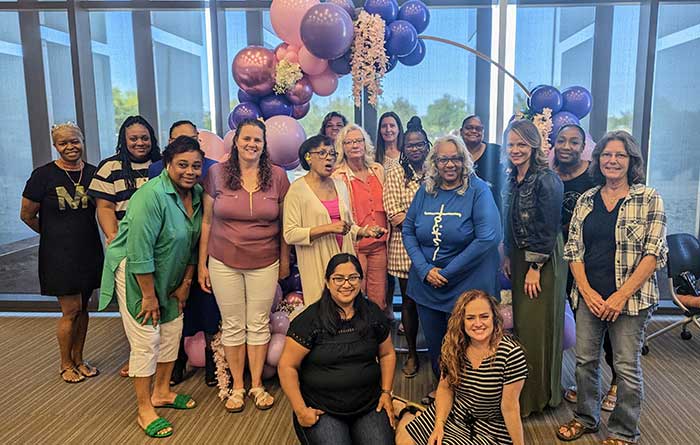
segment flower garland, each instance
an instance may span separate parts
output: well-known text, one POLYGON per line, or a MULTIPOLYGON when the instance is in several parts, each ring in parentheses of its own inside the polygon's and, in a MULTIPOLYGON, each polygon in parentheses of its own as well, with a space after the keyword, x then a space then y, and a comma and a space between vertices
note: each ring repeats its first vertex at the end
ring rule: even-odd
POLYGON ((383 93, 381 82, 386 73, 388 59, 384 45, 385 22, 379 15, 370 14, 363 10, 355 23, 355 35, 352 46, 351 69, 353 84, 353 95, 355 106, 360 107, 362 103, 362 92, 363 88, 367 89, 369 104, 376 107, 379 96, 383 93))
POLYGON ((221 400, 225 400, 231 395, 230 382, 230 375, 228 371, 228 365, 225 357, 224 348, 221 342, 222 333, 219 330, 212 339, 211 346, 213 351, 214 359, 216 366, 217 385, 219 389, 218 396, 221 400))
POLYGON ((542 145, 541 147, 545 155, 548 155, 552 147, 549 141, 549 138, 552 131, 552 110, 549 108, 544 108, 542 113, 530 113, 521 111, 516 113, 515 115, 517 119, 526 119, 531 120, 538 130, 542 140, 542 145))
POLYGON ((281 95, 284 94, 292 88, 303 76, 301 68, 298 63, 292 63, 286 60, 282 60, 276 64, 275 83, 273 88, 274 92, 281 95))

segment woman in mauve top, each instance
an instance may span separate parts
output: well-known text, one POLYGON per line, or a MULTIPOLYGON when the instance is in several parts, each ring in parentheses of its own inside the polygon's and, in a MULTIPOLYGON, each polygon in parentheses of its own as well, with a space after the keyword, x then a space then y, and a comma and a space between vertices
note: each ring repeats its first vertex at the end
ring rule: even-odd
POLYGON ((251 388, 248 393, 257 408, 262 410, 271 408, 275 400, 262 385, 262 373, 270 338, 269 315, 278 280, 289 275, 289 250, 281 238, 282 203, 290 185, 284 170, 271 164, 266 142, 264 124, 257 120, 245 120, 237 127, 229 160, 211 167, 205 181, 204 214, 199 252, 200 261, 198 277, 203 290, 214 293, 222 316, 222 344, 233 378, 233 389, 225 405, 229 412, 242 412, 245 403, 244 370, 247 354, 251 377, 251 388))

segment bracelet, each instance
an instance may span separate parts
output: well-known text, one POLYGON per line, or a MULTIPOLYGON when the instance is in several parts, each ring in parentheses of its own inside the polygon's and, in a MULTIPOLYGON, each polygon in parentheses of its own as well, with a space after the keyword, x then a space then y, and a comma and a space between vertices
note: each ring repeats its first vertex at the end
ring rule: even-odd
POLYGON ((447 420, 441 419, 436 417, 434 422, 435 422, 436 426, 439 423, 443 425, 445 425, 446 421, 447 420))
POLYGON ((381 392, 382 394, 386 394, 393 397, 393 393, 392 390, 388 390, 382 389, 381 392))

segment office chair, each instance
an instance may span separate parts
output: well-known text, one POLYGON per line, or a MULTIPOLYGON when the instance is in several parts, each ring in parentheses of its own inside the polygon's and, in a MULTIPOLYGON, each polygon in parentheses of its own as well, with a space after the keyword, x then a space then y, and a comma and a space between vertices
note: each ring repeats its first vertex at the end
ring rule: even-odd
POLYGON ((674 303, 684 311, 684 318, 651 334, 646 337, 642 350, 642 354, 645 355, 649 352, 648 342, 653 339, 679 326, 682 326, 681 339, 688 340, 692 338, 692 334, 687 329, 688 324, 695 323, 700 329, 700 309, 694 308, 687 308, 678 300, 677 293, 677 289, 684 281, 681 277, 681 273, 690 272, 696 277, 700 277, 700 241, 695 236, 688 234, 673 234, 667 236, 667 242, 669 251, 667 265, 669 285, 674 303))

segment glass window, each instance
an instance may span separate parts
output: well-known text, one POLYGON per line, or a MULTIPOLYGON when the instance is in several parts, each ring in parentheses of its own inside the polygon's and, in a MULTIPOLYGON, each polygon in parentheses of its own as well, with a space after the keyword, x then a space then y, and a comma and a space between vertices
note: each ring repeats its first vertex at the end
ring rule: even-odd
MULTIPOLYGON (((440 42, 426 41, 426 57, 418 66, 405 66, 400 63, 386 76, 383 84, 384 92, 379 101, 378 115, 390 110, 397 112, 405 125, 414 114, 421 117, 425 129, 431 139, 448 133, 459 128, 463 119, 474 111, 476 57, 461 49, 440 42)), ((430 9, 430 24, 425 34, 444 38, 476 48, 476 9, 430 9)))
POLYGON ((610 76, 607 130, 623 129, 631 132, 632 128, 634 101, 634 87, 636 80, 637 49, 639 29, 640 11, 639 5, 622 5, 614 7, 614 14, 610 71, 610 76))
POLYGON ((18 12, 0 12, 0 82, 3 86, 0 90, 0 110, 12 110, 0 119, 0 177, 0 224, 3 228, 0 232, 0 245, 20 240, 35 235, 19 218, 22 190, 33 169, 31 145, 29 139, 29 120, 25 89, 22 48, 20 42, 18 12))
POLYGON ((208 44, 205 31, 206 27, 204 11, 151 12, 158 114, 159 118, 159 139, 164 147, 168 139, 168 131, 171 124, 176 121, 185 119, 194 122, 199 128, 212 129, 211 110, 209 96, 209 65, 207 59, 208 44))
POLYGON ((90 15, 90 26, 92 41, 92 48, 99 135, 100 151, 102 158, 114 154, 118 132, 121 124, 127 116, 138 114, 138 106, 137 89, 134 56, 134 47, 132 25, 132 16, 130 12, 98 12, 92 11, 90 15))
POLYGON ((659 31, 656 46, 656 61, 653 93, 651 135, 649 151, 648 183, 659 191, 665 202, 669 233, 687 232, 698 234, 700 182, 700 152, 697 148, 697 142, 700 138, 700 103, 697 99, 700 95, 700 86, 697 80, 700 76, 700 65, 696 61, 700 59, 700 4, 661 4, 659 11, 658 27, 659 31))
MULTIPOLYGON (((245 11, 226 11, 225 15, 226 25, 226 36, 228 69, 229 101, 229 111, 233 109, 239 102, 237 97, 238 87, 234 82, 230 67, 237 53, 242 49, 247 46, 247 27, 245 11)), ((224 134, 228 129, 226 127, 224 134)))
POLYGON ((68 27, 67 13, 60 11, 40 12, 41 34, 46 78, 47 98, 49 107, 49 119, 51 123, 62 122, 69 120, 76 121, 75 100, 73 84, 72 65, 68 27))
MULTIPOLYGON (((516 23, 515 62, 515 75, 530 89, 540 84, 553 85, 561 89, 577 85, 590 89, 592 64, 595 7, 518 7, 516 23), (554 37, 551 39, 545 38, 549 35, 554 37)), ((526 109, 526 95, 516 86, 514 90, 513 103, 515 111, 526 109)), ((589 118, 585 118, 582 123, 586 129, 589 118)))

